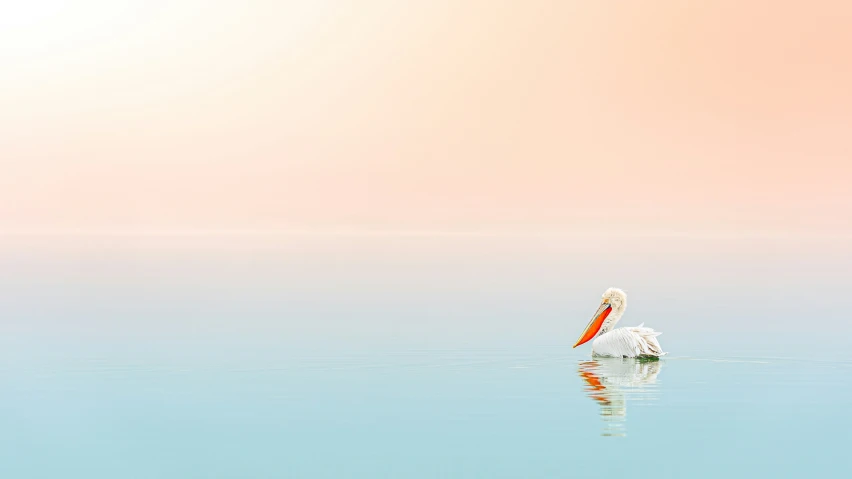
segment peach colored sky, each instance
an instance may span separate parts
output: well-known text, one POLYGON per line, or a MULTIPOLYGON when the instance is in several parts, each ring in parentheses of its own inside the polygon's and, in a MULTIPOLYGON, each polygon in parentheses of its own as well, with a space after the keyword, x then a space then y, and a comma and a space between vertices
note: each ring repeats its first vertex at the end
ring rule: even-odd
POLYGON ((852 174, 852 6, 849 2, 687 1, 355 1, 59 1, 0 3, 0 232, 97 230, 142 231, 247 229, 264 230, 327 228, 548 231, 596 228, 624 230, 851 232, 852 194, 847 183, 852 174))

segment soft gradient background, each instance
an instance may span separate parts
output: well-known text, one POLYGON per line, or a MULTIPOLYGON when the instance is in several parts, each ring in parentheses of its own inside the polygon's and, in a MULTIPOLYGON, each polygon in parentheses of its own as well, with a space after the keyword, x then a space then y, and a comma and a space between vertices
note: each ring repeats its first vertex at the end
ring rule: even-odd
POLYGON ((171 1, 43 0, 1 3, 0 11, 0 227, 5 232, 292 230, 566 231, 593 229, 620 231, 776 232, 848 236, 852 201, 846 182, 852 172, 852 54, 852 6, 843 1, 785 2, 749 1, 456 1, 171 1))
POLYGON ((849 294, 852 278, 852 3, 844 1, 681 0, 449 1, 0 0, 0 467, 0 476, 13 478, 408 477, 793 477, 842 475, 850 426, 849 294), (663 332, 665 356, 653 381, 589 362, 589 346, 570 349, 609 285, 630 294, 624 325, 645 324, 663 332), (600 437, 611 419, 628 437, 600 437), (610 389, 590 388, 590 370, 610 389))
POLYGON ((666 331, 797 330, 806 321, 849 330, 836 300, 848 292, 852 247, 852 195, 849 191, 852 152, 852 7, 846 2, 603 2, 191 1, 4 1, 0 13, 0 238, 5 286, 4 330, 165 337, 173 328, 191 335, 248 331, 252 335, 430 342, 574 337, 605 287, 615 284, 631 292, 631 315, 666 331))
POLYGON ((852 9, 847 2, 529 2, 339 2, 80 1, 2 2, 0 101, 0 221, 5 293, 3 329, 44 334, 126 335, 130 337, 248 333, 299 338, 425 342, 527 340, 573 337, 603 289, 614 284, 631 292, 631 314, 667 331, 798 331, 804 321, 820 321, 822 329, 849 328, 837 303, 849 288, 852 197, 846 184, 852 172, 852 54, 852 9))

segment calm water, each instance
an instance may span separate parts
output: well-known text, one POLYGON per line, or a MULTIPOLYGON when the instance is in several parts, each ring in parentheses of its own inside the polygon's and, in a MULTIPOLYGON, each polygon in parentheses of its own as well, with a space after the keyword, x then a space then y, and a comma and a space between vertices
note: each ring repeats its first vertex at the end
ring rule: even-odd
MULTIPOLYGON (((633 295, 623 325, 645 322, 664 331, 661 342, 670 355, 657 362, 590 359, 588 348, 569 349, 597 304, 599 291, 557 294, 562 276, 544 272, 560 252, 553 249, 531 269, 501 251, 458 264, 419 260, 383 256, 286 254, 265 250, 239 253, 123 247, 65 250, 11 249, 4 255, 3 335, 0 341, 0 478, 113 478, 636 477, 808 477, 849 472, 845 451, 852 436, 852 357, 843 335, 772 329, 772 325, 823 322, 828 330, 840 328, 842 317, 822 313, 812 298, 834 287, 798 280, 799 299, 786 303, 788 316, 751 310, 724 281, 712 275, 693 296, 676 287, 685 280, 679 275, 633 295), (693 303, 710 309, 693 313, 719 330, 700 331, 675 311, 652 310, 664 303, 684 308, 693 303), (808 308, 822 315, 796 316, 808 308)), ((743 281, 766 277, 750 294, 783 299, 790 283, 754 267, 743 281)), ((838 273, 822 263, 810 263, 820 274, 838 273)), ((585 274, 583 260, 564 260, 585 274)))

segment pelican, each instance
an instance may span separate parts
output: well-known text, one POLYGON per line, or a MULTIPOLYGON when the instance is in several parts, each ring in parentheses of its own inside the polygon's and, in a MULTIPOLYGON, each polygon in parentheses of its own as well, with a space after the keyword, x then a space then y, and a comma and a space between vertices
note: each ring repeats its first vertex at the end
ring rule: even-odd
POLYGON ((601 304, 584 331, 573 347, 583 344, 594 338, 592 345, 592 355, 598 357, 641 358, 658 358, 665 354, 656 338, 661 333, 649 328, 644 327, 644 323, 636 327, 627 327, 612 329, 621 318, 626 308, 626 293, 618 288, 609 288, 603 294, 601 304))

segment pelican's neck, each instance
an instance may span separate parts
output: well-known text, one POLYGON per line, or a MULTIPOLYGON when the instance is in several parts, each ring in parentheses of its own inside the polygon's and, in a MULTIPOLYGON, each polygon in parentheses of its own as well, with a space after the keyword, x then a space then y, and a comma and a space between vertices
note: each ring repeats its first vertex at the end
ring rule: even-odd
POLYGON ((597 335, 595 336, 600 336, 612 330, 624 314, 625 306, 621 306, 621 307, 617 309, 613 308, 612 312, 609 315, 604 322, 597 335))

